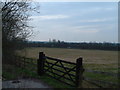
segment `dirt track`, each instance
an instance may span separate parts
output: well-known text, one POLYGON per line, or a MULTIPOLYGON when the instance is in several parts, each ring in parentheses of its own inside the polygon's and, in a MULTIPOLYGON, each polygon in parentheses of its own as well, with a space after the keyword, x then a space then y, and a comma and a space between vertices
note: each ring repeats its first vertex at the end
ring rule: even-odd
POLYGON ((52 88, 40 80, 34 79, 18 79, 20 80, 15 80, 3 81, 2 84, 2 88, 50 88, 48 89, 52 90, 52 88))

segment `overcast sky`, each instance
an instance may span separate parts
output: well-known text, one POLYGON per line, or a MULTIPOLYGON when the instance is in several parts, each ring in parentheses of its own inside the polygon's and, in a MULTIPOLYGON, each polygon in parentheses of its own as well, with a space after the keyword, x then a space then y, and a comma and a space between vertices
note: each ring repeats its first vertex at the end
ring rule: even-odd
POLYGON ((92 41, 93 43, 94 41, 101 42, 105 42, 103 41, 110 42, 118 42, 118 3, 116 2, 39 2, 40 8, 40 14, 34 14, 33 12, 33 16, 29 17, 32 19, 29 23, 29 25, 33 26, 33 34, 29 39, 29 40, 36 41, 48 41, 49 39, 53 39, 70 42, 92 41))

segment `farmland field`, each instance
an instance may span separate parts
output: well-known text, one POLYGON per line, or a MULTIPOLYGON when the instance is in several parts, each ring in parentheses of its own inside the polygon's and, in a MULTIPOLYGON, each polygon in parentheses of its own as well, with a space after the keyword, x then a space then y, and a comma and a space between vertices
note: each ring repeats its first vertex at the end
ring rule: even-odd
POLYGON ((19 51, 17 51, 17 53, 23 56, 27 57, 34 58, 38 59, 38 55, 39 57, 38 53, 40 52, 44 52, 46 56, 54 57, 57 58, 68 61, 72 62, 76 62, 76 59, 80 57, 83 57, 83 64, 85 68, 89 68, 95 70, 106 71, 117 72, 118 70, 118 52, 116 51, 111 51, 95 50, 91 50, 77 49, 73 49, 57 48, 47 48, 42 47, 38 48, 27 48, 23 50, 19 51))

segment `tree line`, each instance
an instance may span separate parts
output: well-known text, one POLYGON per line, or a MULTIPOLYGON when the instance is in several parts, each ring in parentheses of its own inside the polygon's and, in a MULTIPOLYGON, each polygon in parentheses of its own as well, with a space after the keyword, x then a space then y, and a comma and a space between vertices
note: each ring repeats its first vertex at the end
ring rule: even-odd
POLYGON ((68 48, 83 49, 89 49, 104 50, 112 50, 116 51, 119 50, 120 46, 120 43, 115 43, 105 42, 101 43, 93 42, 83 42, 77 43, 73 42, 75 43, 71 42, 66 42, 62 41, 62 43, 59 39, 58 41, 52 42, 42 42, 28 41, 26 42, 26 46, 29 47, 42 47, 57 48, 68 48))

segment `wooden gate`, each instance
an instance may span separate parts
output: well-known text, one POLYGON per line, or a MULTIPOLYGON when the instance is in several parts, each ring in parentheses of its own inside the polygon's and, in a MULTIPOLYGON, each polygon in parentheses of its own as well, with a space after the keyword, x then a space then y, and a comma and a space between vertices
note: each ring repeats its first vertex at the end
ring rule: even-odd
POLYGON ((47 74, 48 75, 53 78, 69 85, 77 87, 75 86, 79 87, 77 86, 81 87, 83 76, 82 78, 83 69, 82 62, 82 58, 78 58, 76 61, 76 63, 66 61, 54 58, 53 58, 46 56, 45 55, 43 52, 40 52, 39 55, 39 59, 37 60, 38 64, 38 74, 41 75, 47 74))

